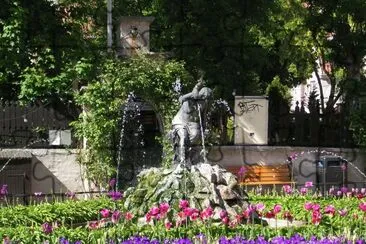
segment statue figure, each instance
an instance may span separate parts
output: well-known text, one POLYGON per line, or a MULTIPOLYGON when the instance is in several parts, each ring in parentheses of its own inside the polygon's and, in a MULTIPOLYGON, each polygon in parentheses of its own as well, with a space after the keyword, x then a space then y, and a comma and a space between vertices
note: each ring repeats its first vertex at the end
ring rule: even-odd
POLYGON ((200 140, 203 127, 204 116, 208 105, 208 102, 212 94, 211 88, 204 87, 204 83, 201 77, 199 81, 195 86, 192 91, 192 92, 182 95, 179 99, 181 106, 179 110, 175 116, 172 121, 172 125, 171 138, 173 141, 175 151, 175 155, 174 162, 177 164, 191 164, 189 153, 192 145, 196 145, 200 140))

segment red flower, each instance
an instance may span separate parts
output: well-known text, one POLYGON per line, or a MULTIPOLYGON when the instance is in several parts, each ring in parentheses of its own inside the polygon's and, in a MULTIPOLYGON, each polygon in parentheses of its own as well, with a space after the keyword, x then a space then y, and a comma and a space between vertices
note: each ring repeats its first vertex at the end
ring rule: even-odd
POLYGON ((165 225, 164 223, 166 229, 168 230, 172 227, 172 223, 168 221, 166 223, 165 221, 165 225))
POLYGON ((230 221, 229 217, 225 217, 220 220, 222 220, 222 224, 223 223, 226 225, 228 225, 230 221))
POLYGON ((362 194, 360 193, 355 196, 359 199, 365 198, 363 197, 366 197, 362 194))
POLYGON ((289 221, 292 222, 293 221, 293 217, 289 211, 285 211, 283 214, 283 217, 289 221))
POLYGON ((322 217, 321 213, 318 211, 313 211, 312 216, 312 223, 316 225, 319 225, 320 221, 321 221, 322 217))
POLYGON ((275 216, 275 215, 272 210, 270 211, 268 211, 265 215, 266 218, 274 218, 275 216))
POLYGON ((203 220, 210 219, 208 218, 212 217, 213 213, 213 209, 210 207, 208 207, 202 211, 200 215, 201 219, 203 220))
POLYGON ((134 217, 132 213, 130 212, 126 212, 125 214, 125 218, 128 222, 129 221, 134 217))

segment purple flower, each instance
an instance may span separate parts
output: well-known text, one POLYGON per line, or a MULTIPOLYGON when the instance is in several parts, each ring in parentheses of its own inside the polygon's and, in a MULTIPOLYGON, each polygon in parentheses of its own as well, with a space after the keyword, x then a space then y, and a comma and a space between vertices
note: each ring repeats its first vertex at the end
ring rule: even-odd
POLYGON ((121 217, 121 212, 117 210, 113 212, 111 220, 114 224, 118 223, 121 217))
POLYGON ((2 186, 0 190, 0 198, 6 196, 8 193, 8 186, 9 185, 6 184, 2 185, 2 186))
POLYGON ((287 194, 291 194, 292 192, 292 187, 289 185, 284 185, 283 187, 283 191, 287 194))
POLYGON ((243 177, 245 174, 247 170, 245 167, 246 166, 241 166, 238 172, 238 175, 241 177, 243 177))
POLYGON ((340 189, 343 194, 346 194, 348 192, 348 188, 346 187, 341 187, 341 189, 340 189))
POLYGON ((69 191, 64 194, 70 199, 75 199, 75 194, 76 193, 72 192, 69 191))
POLYGON ((338 210, 338 214, 343 217, 343 216, 347 215, 348 211, 345 209, 340 209, 342 210, 338 210))
POLYGON ((109 182, 109 186, 113 189, 115 187, 116 183, 116 179, 115 178, 111 178, 109 182))
POLYGON ((305 186, 306 188, 313 187, 313 182, 311 181, 307 181, 306 183, 305 181, 305 186))
POLYGON ((42 225, 42 229, 45 234, 49 234, 52 233, 53 229, 52 225, 50 223, 46 222, 43 224, 42 225))
POLYGON ((69 244, 69 242, 66 238, 62 237, 59 239, 59 243, 62 244, 69 244))
POLYGON ((123 195, 121 192, 117 191, 111 191, 107 194, 114 200, 120 200, 123 196, 123 195))

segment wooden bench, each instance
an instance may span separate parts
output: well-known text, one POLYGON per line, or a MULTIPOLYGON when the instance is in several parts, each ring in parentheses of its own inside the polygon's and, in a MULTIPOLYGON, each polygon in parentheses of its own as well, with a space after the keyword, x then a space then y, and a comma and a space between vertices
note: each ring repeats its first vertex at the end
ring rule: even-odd
POLYGON ((227 170, 237 176, 240 185, 281 185, 290 184, 294 183, 292 178, 291 169, 287 164, 281 164, 279 165, 252 165, 234 166, 230 166, 226 167, 227 170), (244 166, 244 175, 241 169, 244 166))

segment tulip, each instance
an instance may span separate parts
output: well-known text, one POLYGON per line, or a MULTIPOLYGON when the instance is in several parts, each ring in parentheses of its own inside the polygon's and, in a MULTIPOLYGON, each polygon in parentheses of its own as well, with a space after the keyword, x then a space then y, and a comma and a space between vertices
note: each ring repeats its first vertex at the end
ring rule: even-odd
POLYGON ((264 208, 265 210, 265 205, 262 203, 257 203, 255 206, 256 211, 260 213, 263 212, 264 208))
POLYGON ((282 206, 278 204, 276 204, 273 209, 273 213, 276 215, 277 214, 282 210, 282 206))
POLYGON ((343 217, 343 216, 347 215, 348 211, 345 209, 340 209, 342 210, 338 210, 338 214, 343 217))
POLYGON ((210 207, 208 207, 202 211, 200 215, 201 219, 204 220, 209 219, 213 214, 213 209, 210 207))
POLYGON ((100 212, 100 213, 103 219, 104 218, 108 218, 110 213, 110 210, 106 209, 102 209, 100 212))
POLYGON ((47 222, 46 221, 43 225, 42 223, 42 229, 45 234, 49 234, 52 233, 53 229, 52 225, 47 222))
POLYGON ((226 218, 224 217, 228 217, 228 214, 226 210, 221 210, 220 214, 219 214, 221 219, 226 218))
POLYGON ((321 221, 322 217, 321 213, 318 211, 313 211, 312 216, 312 223, 316 225, 319 225, 320 221, 321 221))
POLYGON ((172 226, 172 223, 168 221, 164 223, 165 228, 168 230, 170 230, 172 226))
POLYGON ((304 195, 307 193, 308 189, 306 187, 302 187, 300 190, 300 192, 303 196, 304 195))
POLYGON ((121 217, 121 212, 117 210, 113 212, 112 215, 111 219, 112 223, 116 224, 117 223, 118 223, 121 217))
POLYGON ((366 211, 366 202, 361 202, 359 205, 360 210, 364 211, 365 213, 366 211))
POLYGON ((124 216, 127 221, 133 220, 131 219, 135 216, 130 212, 126 212, 124 216))
POLYGON ((284 185, 283 187, 283 191, 287 194, 291 194, 292 192, 292 187, 289 185, 284 185))
POLYGON ((293 221, 293 217, 289 211, 285 211, 283 215, 284 219, 286 219, 291 222, 293 221))
POLYGON ((310 210, 313 208, 313 203, 309 202, 306 202, 304 205, 305 210, 309 211, 310 210))
POLYGON ((152 207, 149 211, 150 215, 155 217, 160 213, 160 209, 157 207, 156 206, 152 207))
POLYGON ((189 202, 186 200, 180 200, 179 203, 179 207, 180 209, 184 209, 188 207, 189 207, 189 202))
POLYGON ((333 205, 329 205, 325 207, 324 211, 325 213, 331 215, 332 217, 335 213, 335 207, 333 205))
POLYGON ((108 194, 112 199, 116 201, 116 200, 120 200, 123 196, 123 194, 121 192, 117 191, 110 191, 108 194))
POLYGON ((109 186, 113 189, 115 187, 116 183, 116 179, 115 178, 111 178, 109 182, 109 186))
POLYGON ((313 187, 313 182, 311 181, 307 181, 306 183, 305 181, 305 186, 306 188, 313 187))
POLYGON ((320 205, 318 204, 313 204, 312 209, 314 211, 319 211, 320 209, 320 205))
POLYGON ((161 203, 159 207, 160 211, 160 213, 164 215, 165 214, 168 212, 170 207, 168 203, 161 203))
POLYGON ((243 167, 242 165, 242 168, 241 166, 238 172, 238 176, 240 177, 243 177, 245 174, 247 170, 244 165, 243 167))

